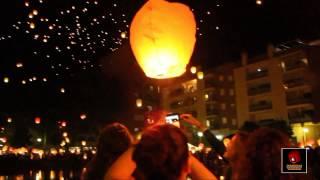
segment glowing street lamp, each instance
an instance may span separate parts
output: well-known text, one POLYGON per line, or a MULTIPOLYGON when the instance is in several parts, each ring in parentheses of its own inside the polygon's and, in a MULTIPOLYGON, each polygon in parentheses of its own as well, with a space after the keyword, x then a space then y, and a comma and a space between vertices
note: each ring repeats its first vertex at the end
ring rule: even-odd
POLYGON ((81 145, 84 146, 86 146, 86 141, 81 141, 81 145))
POLYGON ((42 139, 41 138, 37 138, 36 142, 37 141, 39 143, 43 142, 42 141, 42 139))
POLYGON ((130 31, 130 43, 135 57, 147 77, 159 79, 163 79, 181 76, 186 71, 186 67, 192 54, 196 40, 196 22, 192 11, 184 4, 173 2, 175 3, 168 2, 164 0, 148 0, 136 14, 131 24, 130 31))

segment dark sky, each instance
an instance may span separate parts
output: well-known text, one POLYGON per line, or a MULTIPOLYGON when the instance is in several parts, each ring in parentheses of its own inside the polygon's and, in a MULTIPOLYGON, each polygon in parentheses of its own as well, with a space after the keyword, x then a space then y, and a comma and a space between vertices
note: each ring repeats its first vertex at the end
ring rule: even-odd
MULTIPOLYGON (((39 0, 26 1, 16 0, 7 0, 1 3, 0 12, 1 27, 0 32, 0 96, 1 100, 0 111, 0 118, 23 113, 31 117, 38 114, 50 117, 72 119, 82 112, 90 112, 94 118, 104 117, 113 113, 118 114, 134 105, 128 100, 134 93, 128 93, 129 86, 136 86, 141 77, 141 70, 137 67, 128 43, 128 27, 135 12, 140 8, 144 1, 140 0, 89 0, 85 1, 73 0, 39 0), (39 12, 30 19, 28 16, 35 9, 39 12), (3 77, 9 77, 11 81, 7 84, 3 83, 3 77), (18 62, 23 64, 23 68, 15 67, 18 62), (30 23, 35 23, 35 29, 30 29, 30 23), (65 88, 66 93, 60 93, 61 88, 65 88), (126 38, 121 38, 121 33, 125 33, 126 38), (47 82, 42 82, 43 78, 47 78, 47 82), (21 84, 24 79, 28 84, 21 84), (34 76, 36 80, 29 82, 34 76)), ((276 44, 297 39, 306 40, 318 39, 320 35, 320 0, 263 0, 261 5, 257 5, 255 0, 204 0, 200 1, 192 0, 179 1, 188 4, 194 11, 199 29, 197 33, 197 41, 191 64, 209 67, 228 61, 237 61, 242 50, 248 50, 250 55, 256 55, 264 52, 267 43, 276 44)))

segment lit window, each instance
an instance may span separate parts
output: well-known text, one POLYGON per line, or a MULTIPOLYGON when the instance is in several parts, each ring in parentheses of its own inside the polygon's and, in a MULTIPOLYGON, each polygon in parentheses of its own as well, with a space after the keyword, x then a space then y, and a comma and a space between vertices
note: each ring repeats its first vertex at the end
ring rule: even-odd
POLYGON ((226 109, 226 104, 224 103, 221 104, 221 109, 224 110, 226 109))
POLYGON ((236 123, 236 119, 234 117, 232 120, 232 125, 234 125, 235 127, 236 123))
POLYGON ((210 127, 210 120, 206 120, 206 126, 209 127, 210 127))
POLYGON ((281 66, 284 71, 286 68, 286 66, 284 62, 281 62, 281 66))
POLYGON ((205 94, 205 100, 208 100, 209 99, 209 95, 207 94, 205 94))
POLYGON ((306 58, 301 59, 301 61, 306 65, 308 65, 308 59, 306 58))
POLYGON ((229 77, 228 75, 228 80, 231 81, 233 81, 233 76, 231 74, 229 77))
POLYGON ((225 117, 222 118, 222 123, 225 124, 229 123, 228 122, 228 119, 225 117))

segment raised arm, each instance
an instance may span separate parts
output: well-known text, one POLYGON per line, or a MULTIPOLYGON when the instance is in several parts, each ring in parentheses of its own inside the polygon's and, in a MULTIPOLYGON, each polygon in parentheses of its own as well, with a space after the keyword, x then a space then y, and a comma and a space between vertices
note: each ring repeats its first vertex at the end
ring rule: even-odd
POLYGON ((122 154, 112 165, 107 171, 104 177, 105 180, 127 180, 132 179, 132 175, 135 169, 136 169, 136 165, 134 161, 132 159, 132 155, 134 151, 134 147, 130 147, 127 151, 122 154))
POLYGON ((222 156, 226 150, 226 149, 222 141, 218 140, 214 134, 203 125, 200 121, 195 118, 190 114, 181 114, 180 116, 183 121, 185 121, 185 122, 195 126, 196 127, 201 131, 203 132, 204 136, 212 148, 214 148, 216 152, 222 156))

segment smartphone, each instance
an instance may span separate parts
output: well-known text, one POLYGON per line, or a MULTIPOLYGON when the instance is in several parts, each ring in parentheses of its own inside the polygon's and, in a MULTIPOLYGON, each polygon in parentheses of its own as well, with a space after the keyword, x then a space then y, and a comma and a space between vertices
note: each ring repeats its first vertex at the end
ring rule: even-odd
POLYGON ((166 123, 171 124, 175 126, 180 128, 180 115, 177 113, 171 113, 170 115, 169 113, 166 117, 166 123))

